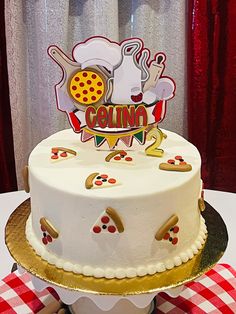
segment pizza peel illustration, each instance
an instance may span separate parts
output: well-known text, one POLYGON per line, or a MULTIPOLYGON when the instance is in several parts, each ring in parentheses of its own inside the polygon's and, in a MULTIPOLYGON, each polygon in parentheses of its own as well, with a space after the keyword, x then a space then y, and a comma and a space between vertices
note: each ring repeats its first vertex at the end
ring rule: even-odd
POLYGON ((97 66, 92 66, 88 68, 82 69, 81 68, 80 64, 74 61, 69 58, 56 46, 50 46, 48 50, 48 54, 59 64, 63 72, 63 76, 61 82, 55 86, 58 104, 58 108, 63 111, 70 111, 73 106, 85 112, 87 105, 93 105, 97 107, 105 102, 105 97, 109 97, 109 95, 106 95, 107 91, 107 85, 106 83, 109 78, 109 72, 104 68, 97 66))

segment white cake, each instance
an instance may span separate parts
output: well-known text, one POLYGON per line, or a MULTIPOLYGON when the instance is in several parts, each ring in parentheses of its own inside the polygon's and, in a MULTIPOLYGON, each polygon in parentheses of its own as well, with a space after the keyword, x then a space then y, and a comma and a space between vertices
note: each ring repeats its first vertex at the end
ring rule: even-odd
POLYGON ((79 135, 69 129, 57 133, 39 143, 32 152, 29 159, 29 180, 31 200, 31 214, 27 222, 26 231, 27 239, 38 255, 51 264, 55 264, 59 268, 88 276, 112 278, 120 278, 150 275, 167 270, 186 262, 198 253, 205 241, 207 230, 199 209, 199 202, 202 186, 200 174, 201 160, 198 150, 190 143, 180 136, 168 131, 164 131, 167 135, 167 139, 163 140, 161 147, 165 150, 163 157, 148 157, 145 152, 148 142, 143 146, 134 146, 128 149, 123 147, 127 154, 123 160, 114 159, 109 161, 105 160, 110 152, 106 146, 96 149, 91 141, 84 143, 80 142, 79 135), (159 164, 168 164, 169 159, 175 159, 176 164, 183 159, 191 167, 190 171, 167 171, 159 168, 159 164), (66 153, 67 157, 62 157, 51 159, 51 151, 52 147, 64 147, 75 151, 77 155, 66 153), (87 177, 94 173, 98 177, 88 183, 87 177), (108 175, 108 179, 112 178, 111 182, 94 183, 107 179, 100 174, 108 175), (168 231, 166 227, 171 220, 168 231), (125 162, 127 156, 131 157, 125 162))

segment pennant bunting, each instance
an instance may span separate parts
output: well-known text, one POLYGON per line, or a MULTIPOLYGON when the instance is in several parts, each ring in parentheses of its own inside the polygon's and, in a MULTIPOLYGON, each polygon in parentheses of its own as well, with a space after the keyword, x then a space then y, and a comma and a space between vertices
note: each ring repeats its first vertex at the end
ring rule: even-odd
POLYGON ((107 139, 105 137, 97 135, 94 136, 95 142, 96 147, 98 147, 103 144, 103 142, 107 139))
POLYGON ((140 132, 139 132, 135 134, 134 133, 134 138, 141 144, 145 143, 144 142, 145 137, 144 136, 144 132, 142 131, 140 132))
POLYGON ((85 131, 87 130, 82 130, 81 139, 82 142, 85 142, 92 138, 93 138, 94 135, 88 132, 85 131))
POLYGON ((118 140, 118 137, 116 136, 108 136, 110 137, 106 137, 107 142, 109 146, 109 148, 113 148, 116 144, 118 140))
POLYGON ((121 137, 120 140, 128 147, 130 147, 132 143, 133 137, 132 135, 128 135, 128 136, 121 137))

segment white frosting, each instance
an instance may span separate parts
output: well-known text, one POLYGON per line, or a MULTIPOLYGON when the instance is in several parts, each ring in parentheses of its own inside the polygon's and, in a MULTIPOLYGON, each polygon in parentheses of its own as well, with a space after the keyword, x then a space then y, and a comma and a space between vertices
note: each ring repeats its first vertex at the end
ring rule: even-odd
MULTIPOLYGON (((180 254, 172 259, 167 259, 162 262, 164 263, 150 264, 145 264, 145 260, 143 266, 139 266, 136 268, 127 267, 129 268, 119 268, 115 269, 109 268, 96 268, 88 265, 82 266, 76 263, 72 263, 64 259, 60 259, 55 255, 49 252, 45 246, 39 242, 32 228, 32 218, 31 214, 27 221, 26 228, 26 235, 29 242, 36 252, 40 256, 51 264, 55 264, 58 268, 62 268, 67 271, 71 271, 75 273, 82 274, 86 276, 93 276, 97 278, 105 277, 109 279, 116 277, 121 279, 126 277, 131 278, 138 276, 152 275, 158 272, 162 272, 171 269, 175 266, 179 266, 183 263, 185 263, 195 255, 200 250, 196 250, 194 245, 205 242, 207 232, 204 220, 201 216, 200 232, 197 239, 191 247, 185 251, 178 253, 180 254)), ((199 249, 201 249, 203 245, 198 245, 199 249)))
POLYGON ((198 209, 198 200, 201 189, 200 171, 201 161, 200 156, 196 148, 180 136, 172 132, 164 131, 168 136, 161 146, 165 152, 163 158, 149 157, 144 154, 145 146, 136 146, 126 150, 134 160, 134 165, 131 166, 104 161, 109 152, 106 146, 96 150, 91 142, 80 143, 79 135, 70 130, 65 130, 55 134, 38 144, 31 154, 29 160, 31 203, 31 210, 32 214, 28 221, 26 230, 27 238, 37 253, 44 259, 60 268, 89 276, 112 278, 143 276, 157 272, 165 271, 186 262, 196 254, 204 242, 206 232, 206 228, 198 209), (109 206, 116 210, 124 225, 124 232, 112 234, 108 233, 95 234, 90 231, 99 216, 109 206), (168 240, 156 241, 155 237, 156 231, 174 214, 178 215, 179 221, 178 244, 172 245, 168 240), (113 187, 98 189, 85 189, 85 179, 93 172, 105 173, 121 182, 121 184, 113 187), (192 165, 192 172, 172 172, 160 170, 159 164, 175 157, 177 155, 182 155, 185 161, 192 165), (46 246, 42 244, 42 233, 39 222, 42 217, 47 218, 58 231, 60 236, 46 246), (51 147, 62 146, 78 151, 78 156, 66 160, 52 163, 50 159, 51 147))

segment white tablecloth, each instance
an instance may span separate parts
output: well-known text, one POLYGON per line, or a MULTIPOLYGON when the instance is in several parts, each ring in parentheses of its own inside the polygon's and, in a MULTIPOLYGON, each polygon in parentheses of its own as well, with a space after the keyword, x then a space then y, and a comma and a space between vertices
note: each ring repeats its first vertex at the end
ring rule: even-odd
MULTIPOLYGON (((236 253, 234 240, 236 239, 236 194, 209 190, 205 190, 205 200, 217 210, 220 214, 224 220, 228 230, 229 237, 229 241, 227 249, 224 255, 219 262, 229 264, 236 269, 236 253)), ((20 192, 15 192, 0 194, 0 250, 1 254, 0 271, 0 279, 6 276, 10 272, 12 265, 14 261, 11 257, 9 253, 5 244, 4 236, 4 232, 5 226, 9 216, 14 210, 19 205, 26 199, 30 196, 23 191, 18 191, 20 192)))

